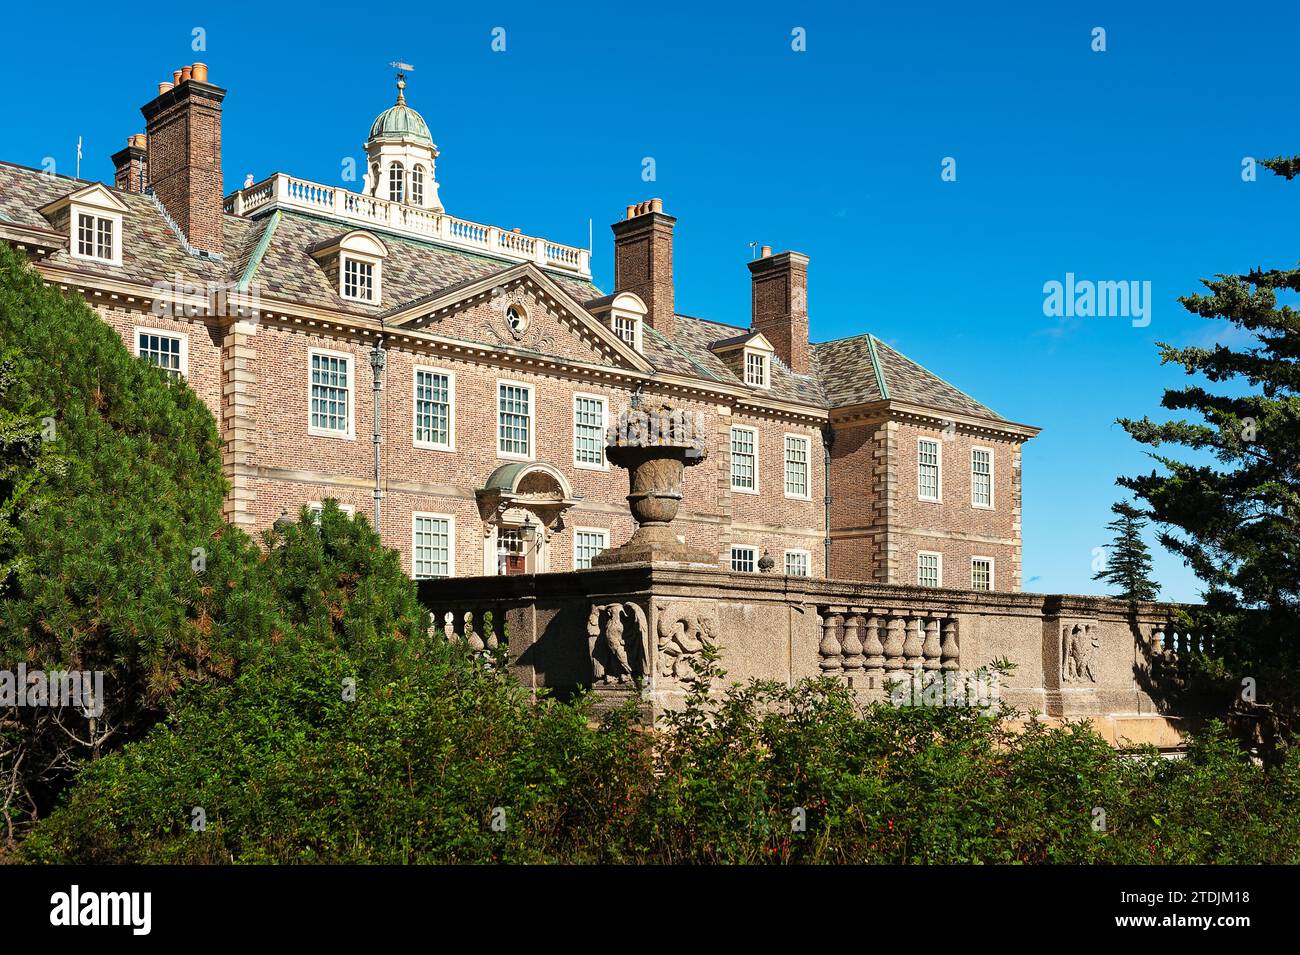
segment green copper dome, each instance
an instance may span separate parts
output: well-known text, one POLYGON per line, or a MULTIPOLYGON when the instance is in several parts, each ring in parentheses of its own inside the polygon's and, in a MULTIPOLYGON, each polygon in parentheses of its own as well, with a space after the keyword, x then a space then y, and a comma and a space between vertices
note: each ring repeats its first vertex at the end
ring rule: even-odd
POLYGON ((428 126, 419 113, 400 102, 380 113, 371 126, 369 137, 372 140, 382 138, 409 138, 432 144, 432 140, 428 126))
POLYGON ((403 74, 399 72, 397 80, 398 94, 396 104, 382 112, 373 122, 369 136, 370 140, 385 138, 410 138, 432 145, 432 138, 428 126, 420 114, 406 105, 404 95, 405 79, 403 74))

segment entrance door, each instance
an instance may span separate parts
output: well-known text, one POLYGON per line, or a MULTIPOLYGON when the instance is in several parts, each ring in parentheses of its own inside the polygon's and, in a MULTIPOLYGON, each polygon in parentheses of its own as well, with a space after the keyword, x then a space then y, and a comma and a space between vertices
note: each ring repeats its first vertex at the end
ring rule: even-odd
POLYGON ((526 573, 526 563, 524 537, 521 530, 501 528, 498 532, 498 553, 500 560, 499 574, 507 575, 521 575, 526 573))

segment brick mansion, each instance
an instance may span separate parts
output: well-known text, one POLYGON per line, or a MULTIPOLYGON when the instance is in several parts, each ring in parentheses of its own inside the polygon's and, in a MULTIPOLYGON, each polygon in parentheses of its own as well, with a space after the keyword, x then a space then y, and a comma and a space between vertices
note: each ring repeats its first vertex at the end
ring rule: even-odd
POLYGON ((674 218, 659 199, 637 201, 613 225, 613 286, 593 284, 589 251, 447 213, 440 200, 435 139, 398 78, 397 102, 378 114, 365 141, 366 172, 357 190, 276 173, 227 194, 222 179, 223 89, 210 81, 204 63, 174 73, 143 106, 144 131, 126 136, 109 186, 0 162, 0 239, 23 250, 46 283, 84 297, 137 355, 186 382, 211 409, 223 441, 227 520, 254 533, 329 499, 373 521, 414 578, 467 577, 580 569, 633 534, 626 474, 606 459, 606 430, 625 408, 669 401, 705 420, 710 444, 705 463, 687 470, 675 533, 731 571, 989 591, 1021 590, 1021 445, 1039 429, 1009 421, 869 333, 817 344, 810 340, 808 255, 766 248, 750 262, 753 313, 746 328, 679 313, 674 302, 674 218))

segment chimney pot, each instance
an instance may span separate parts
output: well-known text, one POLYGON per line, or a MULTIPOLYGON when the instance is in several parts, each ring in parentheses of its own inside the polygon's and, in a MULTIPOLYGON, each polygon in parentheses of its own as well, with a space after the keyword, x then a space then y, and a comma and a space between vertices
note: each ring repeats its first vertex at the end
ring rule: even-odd
POLYGON ((626 208, 626 212, 625 219, 632 219, 635 215, 635 205, 629 204, 626 208))
POLYGON ((760 253, 760 257, 767 258, 771 256, 772 252, 771 246, 767 245, 762 245, 760 253))
POLYGON ((662 212, 662 200, 659 198, 654 198, 650 200, 650 211, 657 213, 662 212))
POLYGON ((192 77, 192 66, 186 66, 181 69, 181 82, 184 83, 189 81, 192 77))
POLYGON ((169 82, 160 82, 158 85, 158 95, 162 95, 164 93, 169 91, 173 88, 173 84, 169 82))
POLYGON ((178 86, 182 81, 182 70, 175 70, 173 73, 172 86, 178 86))
POLYGON ((206 64, 195 62, 191 68, 191 76, 193 80, 201 82, 206 82, 208 78, 208 68, 206 64))

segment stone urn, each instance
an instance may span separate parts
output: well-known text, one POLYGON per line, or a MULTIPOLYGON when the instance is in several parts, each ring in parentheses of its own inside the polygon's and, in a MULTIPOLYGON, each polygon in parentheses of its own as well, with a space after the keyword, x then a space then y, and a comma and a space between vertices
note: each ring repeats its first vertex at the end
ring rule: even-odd
POLYGON ((628 504, 639 527, 625 545, 602 552, 593 559, 593 565, 599 566, 646 561, 661 561, 715 564, 715 556, 686 545, 672 532, 670 525, 677 514, 682 496, 682 482, 685 468, 702 462, 707 458, 708 446, 702 414, 685 412, 666 403, 652 409, 634 406, 622 413, 607 435, 606 455, 610 462, 627 470, 629 475, 628 504))

